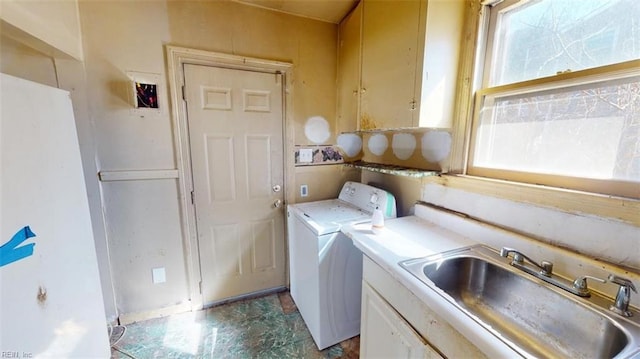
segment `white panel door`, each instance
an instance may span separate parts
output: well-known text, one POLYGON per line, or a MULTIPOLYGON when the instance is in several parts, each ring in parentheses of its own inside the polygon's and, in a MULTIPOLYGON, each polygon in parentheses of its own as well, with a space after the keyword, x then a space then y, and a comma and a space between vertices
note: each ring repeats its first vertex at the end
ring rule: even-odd
POLYGON ((282 76, 277 74, 186 64, 184 68, 187 109, 196 218, 201 268, 203 301, 207 304, 244 294, 285 285, 284 249, 283 178, 283 113, 282 76))

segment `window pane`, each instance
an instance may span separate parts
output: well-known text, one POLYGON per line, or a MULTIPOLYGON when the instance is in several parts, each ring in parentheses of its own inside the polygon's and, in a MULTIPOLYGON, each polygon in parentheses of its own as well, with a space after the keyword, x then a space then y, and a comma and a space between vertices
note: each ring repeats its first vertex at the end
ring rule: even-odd
POLYGON ((497 15, 497 32, 494 39, 494 51, 489 87, 554 75, 558 72, 567 70, 576 71, 640 58, 640 0, 540 0, 526 2, 522 5, 506 9, 497 15))
POLYGON ((640 76, 634 76, 626 79, 605 81, 598 83, 503 97, 486 97, 480 115, 473 161, 474 166, 479 167, 598 179, 612 179, 626 181, 640 182, 640 76))

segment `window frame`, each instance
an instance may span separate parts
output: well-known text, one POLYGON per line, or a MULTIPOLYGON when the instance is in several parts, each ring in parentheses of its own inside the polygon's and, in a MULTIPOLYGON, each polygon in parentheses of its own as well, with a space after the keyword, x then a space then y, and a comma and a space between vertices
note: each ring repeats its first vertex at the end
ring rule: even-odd
POLYGON ((475 85, 472 90, 472 109, 469 129, 466 136, 466 148, 463 174, 478 177, 497 180, 503 180, 530 185, 540 185, 576 191, 622 197, 635 200, 640 199, 640 184, 636 182, 615 180, 605 180, 545 174, 476 166, 473 162, 481 111, 483 103, 487 97, 499 98, 504 96, 533 93, 576 85, 593 83, 627 77, 640 75, 640 59, 571 72, 561 72, 555 75, 505 85, 489 86, 491 61, 494 56, 493 32, 497 31, 497 20, 500 16, 491 16, 491 13, 498 13, 528 4, 528 0, 506 0, 498 3, 494 1, 482 3, 482 15, 477 28, 478 47, 475 56, 475 85))

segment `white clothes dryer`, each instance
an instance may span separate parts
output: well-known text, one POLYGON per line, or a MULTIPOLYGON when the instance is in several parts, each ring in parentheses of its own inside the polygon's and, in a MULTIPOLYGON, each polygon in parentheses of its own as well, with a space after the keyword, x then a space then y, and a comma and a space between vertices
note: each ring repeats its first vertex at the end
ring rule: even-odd
POLYGON ((375 208, 380 208, 386 218, 396 218, 396 206, 395 197, 388 192, 368 185, 354 182, 346 182, 337 199, 297 204, 288 206, 288 225, 290 276, 290 292, 318 348, 322 349, 359 334, 360 324, 362 265, 362 254, 347 236, 340 232, 341 226, 369 221, 375 208))

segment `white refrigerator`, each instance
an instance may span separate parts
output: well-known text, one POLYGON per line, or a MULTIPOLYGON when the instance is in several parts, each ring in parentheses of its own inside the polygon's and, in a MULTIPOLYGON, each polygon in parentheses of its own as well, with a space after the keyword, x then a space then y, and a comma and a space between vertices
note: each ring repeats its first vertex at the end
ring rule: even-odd
POLYGON ((0 311, 0 356, 15 358, 110 358, 110 348, 87 197, 71 100, 68 92, 6 75, 0 74, 0 311))

